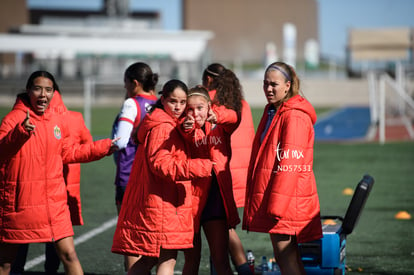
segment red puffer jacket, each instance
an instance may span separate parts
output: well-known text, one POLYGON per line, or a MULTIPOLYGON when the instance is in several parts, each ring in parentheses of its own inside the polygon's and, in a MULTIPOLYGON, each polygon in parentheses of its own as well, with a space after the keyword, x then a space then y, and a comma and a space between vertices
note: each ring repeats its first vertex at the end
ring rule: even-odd
POLYGON ((138 128, 138 146, 136 156, 131 171, 113 240, 112 252, 127 255, 142 255, 158 257, 161 247, 165 249, 184 249, 193 247, 193 230, 191 180, 198 177, 207 177, 211 175, 212 164, 210 159, 189 159, 189 147, 177 128, 177 121, 161 109, 157 108, 151 113, 147 114, 138 128))
MULTIPOLYGON (((71 217, 72 225, 83 225, 83 220, 81 208, 80 179, 81 180, 81 163, 70 163, 64 165, 63 170, 64 177, 66 184, 68 200, 68 204, 70 212, 71 217)), ((81 113, 73 111, 68 111, 67 116, 69 122, 71 126, 71 132, 70 134, 72 139, 75 144, 85 144, 93 142, 93 138, 85 124, 81 113)))
MULTIPOLYGON (((244 100, 242 100, 241 119, 238 128, 231 134, 231 152, 230 167, 232 179, 234 199, 237 207, 244 207, 246 187, 247 173, 255 132, 251 110, 249 104, 244 100)), ((214 99, 216 94, 216 90, 209 91, 210 98, 214 99)))
POLYGON ((316 121, 316 114, 310 103, 302 97, 298 95, 291 98, 280 106, 275 115, 267 132, 261 142, 261 136, 266 124, 269 104, 265 109, 254 140, 248 176, 246 198, 243 220, 243 229, 258 232, 296 235, 298 242, 305 242, 321 238, 322 234, 320 215, 320 208, 313 168, 313 155, 314 133, 313 125, 316 121))
POLYGON ((230 166, 232 178, 234 198, 237 207, 244 207, 246 190, 247 174, 254 136, 255 132, 252 115, 250 107, 246 101, 242 99, 242 108, 240 124, 231 136, 231 144, 232 156, 230 162, 230 166))
MULTIPOLYGON (((81 171, 81 167, 80 163, 70 163, 68 164, 64 164, 63 168, 63 172, 67 190, 68 202, 71 217, 72 225, 83 225, 83 219, 81 209, 80 181, 81 171)), ((72 138, 72 142, 76 144, 84 144, 93 142, 93 138, 90 133, 84 122, 82 114, 74 111, 70 111, 66 108, 59 92, 55 92, 55 93, 50 104, 50 110, 58 114, 65 115, 67 121, 71 127, 70 136, 72 138)))
MULTIPOLYGON (((203 130, 198 127, 186 132, 187 138, 192 145, 191 154, 191 158, 204 158, 210 156, 214 163, 213 169, 216 176, 226 214, 227 222, 230 228, 234 228, 240 223, 240 219, 238 213, 233 194, 233 188, 230 167, 231 148, 230 141, 230 137, 239 124, 239 117, 236 112, 223 106, 212 105, 213 110, 217 118, 217 123, 213 128, 211 123, 206 122, 203 130)), ((211 184, 211 177, 193 180, 193 205, 194 227, 197 233, 200 228, 200 223, 201 215, 207 201, 211 184)))
POLYGON ((3 118, 0 128, 0 236, 0 242, 15 243, 49 242, 73 235, 73 231, 67 201, 66 187, 63 176, 63 163, 86 162, 97 160, 108 154, 111 144, 111 140, 107 139, 84 145, 74 145, 69 137, 70 128, 65 118, 48 108, 43 115, 37 115, 31 108, 26 93, 18 96, 12 111, 3 118), (29 134, 21 125, 26 116, 27 110, 29 110, 31 123, 36 126, 35 131, 29 134))

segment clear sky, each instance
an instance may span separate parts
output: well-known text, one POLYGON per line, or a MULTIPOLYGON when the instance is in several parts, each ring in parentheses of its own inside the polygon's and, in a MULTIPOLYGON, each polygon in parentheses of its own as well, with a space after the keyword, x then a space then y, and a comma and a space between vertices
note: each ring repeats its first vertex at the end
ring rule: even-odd
MULTIPOLYGON (((319 9, 319 31, 320 51, 322 55, 327 57, 342 60, 345 56, 345 48, 349 28, 401 27, 414 27, 414 0, 317 0, 319 9)), ((166 29, 174 30, 182 28, 181 17, 181 0, 130 0, 131 6, 134 10, 140 9, 142 10, 161 9, 163 21, 162 24, 166 29)), ((27 0, 30 7, 58 7, 63 9, 69 7, 77 7, 80 9, 89 9, 96 10, 102 7, 103 0, 27 0)))

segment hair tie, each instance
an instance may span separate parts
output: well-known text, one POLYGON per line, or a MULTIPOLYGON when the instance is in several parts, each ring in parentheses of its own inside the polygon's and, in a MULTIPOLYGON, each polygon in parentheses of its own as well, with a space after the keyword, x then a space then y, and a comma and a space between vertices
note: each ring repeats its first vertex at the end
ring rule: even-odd
POLYGON ((269 69, 272 68, 277 70, 281 72, 288 81, 291 81, 291 77, 280 67, 275 65, 273 65, 269 67, 269 69))
POLYGON ((220 74, 218 73, 213 72, 207 68, 205 69, 208 74, 215 76, 220 76, 220 74))
POLYGON ((205 94, 197 92, 195 92, 188 94, 187 98, 188 97, 195 96, 202 96, 208 100, 208 101, 212 100, 205 94))

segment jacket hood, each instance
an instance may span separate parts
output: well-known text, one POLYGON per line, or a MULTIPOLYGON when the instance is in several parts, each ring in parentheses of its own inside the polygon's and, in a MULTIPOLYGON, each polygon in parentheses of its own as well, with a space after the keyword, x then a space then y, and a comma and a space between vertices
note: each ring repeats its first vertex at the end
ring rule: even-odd
POLYGON ((153 128, 161 124, 165 124, 166 123, 171 124, 171 127, 176 127, 178 121, 177 119, 172 117, 168 114, 162 109, 158 108, 155 108, 152 112, 147 114, 141 123, 140 123, 137 135, 139 144, 140 143, 144 143, 147 133, 153 128))
POLYGON ((37 114, 32 108, 30 104, 30 100, 28 94, 26 93, 20 93, 22 94, 18 94, 14 105, 13 108, 13 110, 18 110, 26 113, 28 109, 29 111, 30 118, 36 119, 40 119, 41 117, 46 118, 48 118, 49 117, 47 113, 48 113, 49 107, 48 108, 45 112, 44 114, 40 115, 37 114))
POLYGON ((49 108, 53 113, 62 114, 66 113, 68 111, 63 101, 60 93, 56 91, 55 90, 54 95, 49 105, 49 108))
POLYGON ((31 110, 31 108, 28 95, 27 93, 22 93, 18 94, 15 102, 13 108, 15 110, 22 110, 27 111, 25 110, 29 109, 31 113, 30 114, 34 111, 31 110))
POLYGON ((217 92, 215 89, 214 90, 210 90, 209 93, 209 95, 212 101, 214 99, 217 92))
MULTIPOLYGON (((303 97, 299 95, 297 95, 284 102, 280 107, 280 113, 290 110, 294 109, 299 110, 305 113, 309 116, 311 120, 313 125, 316 123, 317 117, 314 107, 310 104, 310 102, 303 97)), ((267 109, 269 106, 268 104, 267 109)))

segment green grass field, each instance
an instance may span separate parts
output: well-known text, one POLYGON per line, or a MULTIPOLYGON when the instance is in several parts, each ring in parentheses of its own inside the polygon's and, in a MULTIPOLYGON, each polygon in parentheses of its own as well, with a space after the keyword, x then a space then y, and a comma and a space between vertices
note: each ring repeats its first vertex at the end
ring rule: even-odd
MULTIPOLYGON (((375 183, 358 223, 353 232, 347 237, 346 252, 346 260, 350 273, 361 274, 391 274, 403 275, 413 274, 414 266, 414 220, 398 220, 393 217, 399 211, 405 210, 414 215, 414 182, 412 178, 414 163, 414 142, 394 142, 381 145, 374 143, 316 143, 314 153, 314 170, 317 182, 322 215, 344 215, 351 198, 342 194, 343 188, 355 188, 362 176, 367 173, 374 177, 375 183)), ((113 182, 115 169, 112 157, 108 157, 99 161, 82 165, 82 204, 85 226, 75 227, 75 240, 117 216, 114 202, 114 187, 113 182)), ((114 230, 113 226, 108 229, 80 244, 76 248, 86 274, 124 274, 122 264, 122 256, 110 253, 114 230)), ((243 231, 238 227, 238 232, 246 250, 251 249, 259 262, 262 255, 272 257, 272 249, 268 235, 243 231)), ((109 137, 113 119, 119 108, 104 109, 94 109, 92 115, 92 132, 95 138, 109 137)), ((40 244, 32 244, 29 249, 28 262, 44 254, 44 246, 40 244)), ((204 241, 200 274, 209 274, 208 247, 204 241)), ((28 274, 42 274, 43 266, 42 262, 29 270, 28 274)), ((263 110, 252 109, 256 126, 263 110)), ((183 262, 183 256, 180 252, 176 270, 180 272, 183 262)), ((10 109, 0 107, 0 118, 10 109)), ((326 110, 318 110, 319 114, 326 110)))

